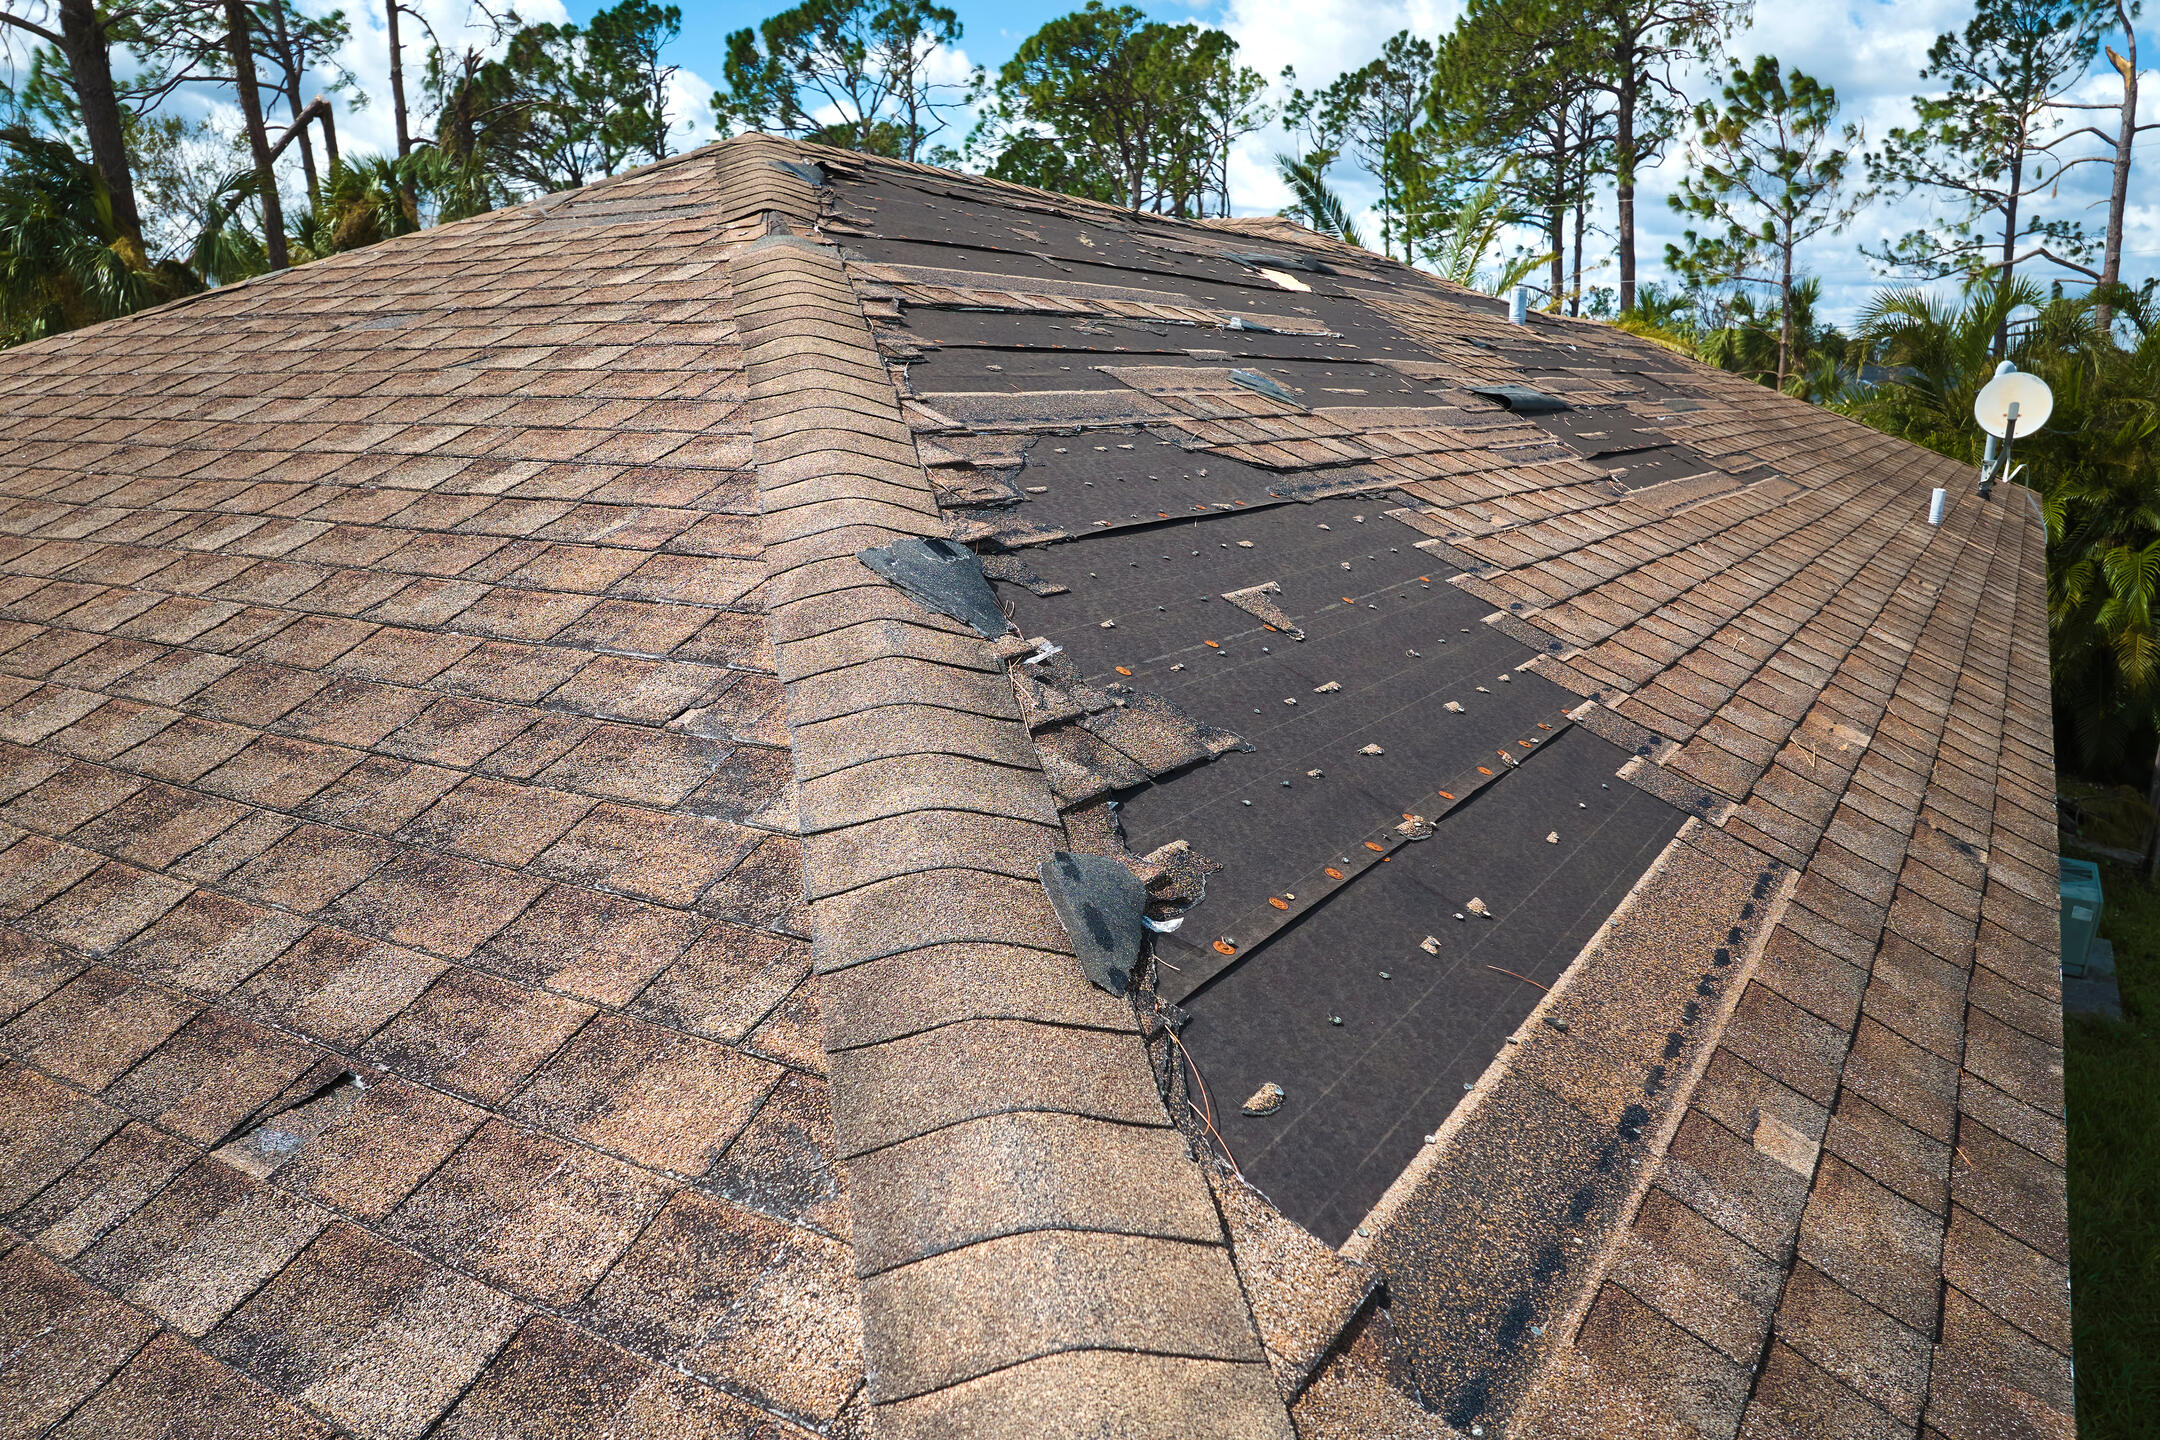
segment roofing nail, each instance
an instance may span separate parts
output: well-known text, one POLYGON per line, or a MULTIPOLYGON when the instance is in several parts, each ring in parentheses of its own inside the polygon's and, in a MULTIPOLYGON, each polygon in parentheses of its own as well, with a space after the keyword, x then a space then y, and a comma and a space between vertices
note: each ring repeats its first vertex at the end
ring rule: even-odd
POLYGON ((1329 1023, 1333 1026, 1341 1026, 1344 1022, 1342 1016, 1335 1014, 1330 1014, 1328 1018, 1329 1023))
POLYGON ((1250 807, 1253 803, 1250 799, 1243 799, 1240 804, 1250 807))
POLYGON ((1378 972, 1380 978, 1384 980, 1391 979, 1391 973, 1387 971, 1378 972))

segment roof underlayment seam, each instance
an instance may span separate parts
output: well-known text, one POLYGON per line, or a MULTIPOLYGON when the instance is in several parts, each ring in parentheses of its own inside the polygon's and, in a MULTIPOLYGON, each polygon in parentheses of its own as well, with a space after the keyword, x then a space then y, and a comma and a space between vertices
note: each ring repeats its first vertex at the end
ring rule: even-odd
MULTIPOLYGON (((1161 1216, 1209 1202, 1197 1163, 1144 1163, 1134 1147, 1167 1122, 1128 1005, 1095 1005, 1104 1022, 1133 1036, 1123 1062, 1098 1043, 1074 1052, 1056 1037, 1110 1034, 983 1017, 979 993, 967 993, 944 1025, 832 1051, 834 1115, 846 1154, 850 1137, 947 1151, 935 1190, 872 1191, 863 1182, 864 1151, 846 1160, 859 1245, 887 1236, 902 1247, 862 1277, 866 1367, 881 1435, 1081 1435, 1114 1413, 1122 1434, 1291 1436, 1219 1227, 1203 1240, 1165 1234, 1158 1222, 1129 1233, 1090 1228, 1082 1211, 1064 1228, 1014 1194, 1016 1156, 965 1147, 1027 1106, 1071 1112, 1073 1087, 1128 1096, 1085 1126, 1053 1161, 1161 1216), (955 1196, 974 1196, 981 1213, 962 1237, 930 1243, 923 1226, 955 1196), (917 1127, 925 1099, 950 1122, 917 1127), (1041 1052, 1063 1050, 1068 1064, 1036 1069, 1041 1052), (1171 1369, 1135 1384, 1134 1367, 1171 1369)), ((867 983, 828 988, 823 1008, 828 1035, 876 1026, 875 1013, 901 1002, 932 947, 1010 933, 1031 945, 1002 959, 1039 972, 998 988, 1087 990, 1036 882, 961 867, 872 879, 812 905, 817 964, 828 975, 875 971, 867 983)), ((745 336, 755 454, 815 455, 824 436, 800 434, 820 376, 885 372, 837 255, 812 241, 775 239, 740 251, 729 262, 745 336), (813 351, 791 341, 805 327, 818 337, 813 351)), ((847 472, 873 472, 863 497, 912 490, 928 503, 904 510, 880 502, 854 523, 826 529, 827 506, 767 509, 765 525, 772 609, 815 614, 810 630, 835 632, 853 610, 847 568, 857 566, 856 591, 884 590, 853 554, 907 534, 936 535, 944 528, 889 381, 875 430, 894 437, 895 451, 873 458, 850 444, 847 472)), ((877 750, 884 710, 968 692, 985 669, 999 689, 961 706, 1023 732, 1009 684, 981 641, 925 612, 848 632, 854 653, 831 679, 896 669, 883 706, 854 707, 848 721, 866 758, 877 750), (908 654, 915 632, 944 650, 984 657, 961 671, 908 654)), ((808 696, 805 642, 781 640, 776 649, 795 729, 824 713, 808 696)), ((982 810, 980 786, 927 776, 914 803, 931 813, 982 810)), ((1040 781, 1022 819, 1056 815, 1040 781)), ((808 851, 805 864, 814 893, 830 852, 808 851)), ((846 816, 837 813, 820 827, 845 834, 846 816)), ((851 385, 851 410, 871 399, 851 385)))

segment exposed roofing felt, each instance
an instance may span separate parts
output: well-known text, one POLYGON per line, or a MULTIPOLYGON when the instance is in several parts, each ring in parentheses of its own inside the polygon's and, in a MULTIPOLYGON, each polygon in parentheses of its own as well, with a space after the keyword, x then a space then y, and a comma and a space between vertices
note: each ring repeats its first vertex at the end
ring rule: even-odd
POLYGON ((1532 317, 1277 222, 1177 223, 903 164, 747 138, 593 187, 0 355, 0 915, 8 948, 0 1079, 0 1432, 27 1435, 1817 1436, 2067 1434, 2071 1428, 2043 535, 2027 491, 1978 498, 1948 462, 1599 326, 1532 317), (1038 872, 1059 849, 1122 859, 1147 886, 1154 955, 1131 998, 1089 985, 1038 872), (857 558, 912 536, 973 545, 1018 631, 990 641, 857 558))

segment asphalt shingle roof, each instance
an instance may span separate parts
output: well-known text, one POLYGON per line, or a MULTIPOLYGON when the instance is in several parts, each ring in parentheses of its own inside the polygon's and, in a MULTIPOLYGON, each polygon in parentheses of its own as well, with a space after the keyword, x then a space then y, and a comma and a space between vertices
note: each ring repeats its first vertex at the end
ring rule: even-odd
POLYGON ((2054 835, 2042 527, 2023 489, 1980 500, 1949 462, 1597 325, 1533 317, 1278 222, 1178 223, 895 162, 748 138, 592 187, 0 354, 0 1351, 0 1432, 13 1435, 1942 1436, 2071 1433, 2054 835), (1132 1002, 1088 986, 1036 875, 1058 848, 1121 856, 1150 884, 1160 965, 1132 1002), (855 555, 910 535, 970 541, 1020 628, 991 642, 876 576, 855 555), (1236 1113, 1258 1076, 1291 1081, 1275 1113, 1236 1113), (1512 385, 1567 408, 1503 408, 1512 385))

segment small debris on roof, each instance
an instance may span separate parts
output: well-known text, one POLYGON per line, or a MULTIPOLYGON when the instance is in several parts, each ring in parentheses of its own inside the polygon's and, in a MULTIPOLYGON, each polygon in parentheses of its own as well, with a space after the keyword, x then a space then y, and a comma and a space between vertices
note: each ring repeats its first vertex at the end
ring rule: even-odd
POLYGON ((1487 687, 1483 686, 1478 686, 1476 689, 1477 693, 1486 694, 1490 694, 1491 693, 1487 687))
POLYGON ((1120 997, 1128 992, 1143 940, 1142 918, 1148 895, 1141 881, 1125 864, 1109 857, 1058 851, 1039 865, 1038 872, 1056 914, 1072 940, 1079 963, 1091 984, 1120 997))
POLYGON ((1286 1091, 1276 1082, 1265 1082, 1243 1104, 1243 1113, 1253 1116, 1268 1116, 1279 1110, 1286 1097, 1286 1091))
POLYGON ((1107 619, 1100 622, 1098 628, 1105 629, 1109 629, 1116 628, 1116 621, 1107 619))
POLYGON ((925 607, 967 623, 986 638, 996 639, 1014 628, 999 605, 978 557, 966 547, 948 539, 906 537, 887 546, 864 549, 857 556, 866 567, 898 586, 925 607))
POLYGON ((1313 693, 1320 694, 1335 693, 1341 690, 1341 684, 1337 681, 1329 681, 1315 687, 1313 693))
POLYGON ((1471 913, 1483 917, 1489 917, 1491 912, 1481 898, 1474 897, 1466 903, 1465 909, 1471 913))
POLYGON ((1254 548, 1254 543, 1248 540, 1241 540, 1236 543, 1239 548, 1249 549, 1254 548))
POLYGON ((1556 830, 1548 833, 1546 839, 1546 843, 1551 844, 1556 844, 1560 841, 1556 830))
POLYGON ((1280 606, 1267 597, 1282 593, 1278 582, 1270 580, 1257 585, 1224 593, 1221 597, 1260 620, 1265 625, 1298 641, 1305 640, 1305 633, 1280 606))
POLYGON ((1369 756, 1377 756, 1384 753, 1383 748, 1376 743, 1365 745, 1358 753, 1369 756))
POLYGON ((1437 955, 1442 948, 1441 943, 1435 936, 1428 935, 1420 943, 1419 948, 1429 955, 1437 955))
POLYGON ((1010 554, 998 554, 981 558, 981 564, 984 575, 991 580, 1020 584, 1040 598, 1069 592, 1068 587, 1048 581, 1037 574, 1018 556, 1010 554))
POLYGON ((1459 702, 1453 700, 1444 703, 1443 709, 1451 713, 1464 713, 1464 706, 1459 702))

